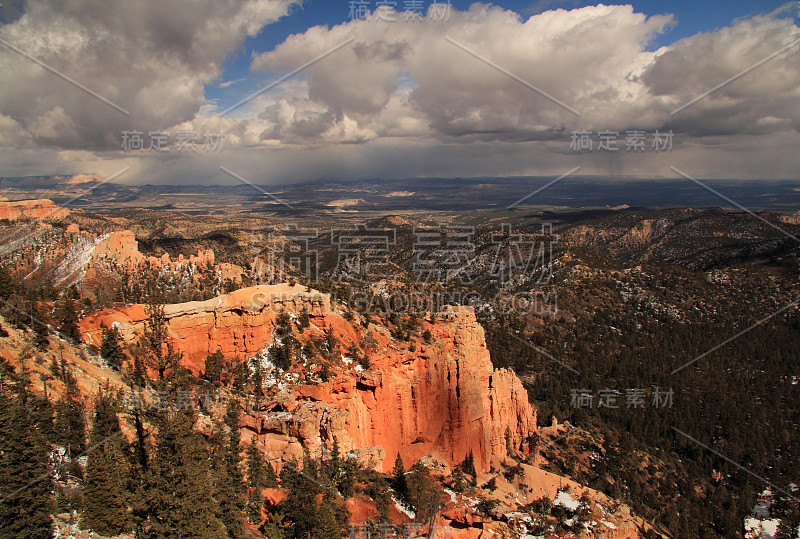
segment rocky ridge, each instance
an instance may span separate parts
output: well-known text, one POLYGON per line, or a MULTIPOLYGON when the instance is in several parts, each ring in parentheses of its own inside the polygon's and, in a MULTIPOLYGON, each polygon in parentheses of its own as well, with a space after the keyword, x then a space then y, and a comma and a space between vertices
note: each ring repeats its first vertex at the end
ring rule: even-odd
MULTIPOLYGON (((332 333, 344 347, 360 346, 368 332, 375 341, 375 351, 367 354, 371 367, 365 370, 341 353, 341 362, 328 382, 283 384, 276 377, 271 402, 244 417, 243 437, 253 441, 276 463, 302 458, 303 446, 314 455, 332 447, 334 437, 343 451, 354 452, 379 471, 389 471, 398 452, 408 464, 428 455, 448 468, 463 461, 472 449, 477 469, 484 471, 506 459, 511 452, 525 452, 527 438, 536 431, 536 415, 528 402, 526 391, 514 373, 505 369, 493 370, 482 329, 470 307, 449 307, 434 322, 424 321, 424 327, 434 335, 430 342, 411 346, 395 341, 385 326, 364 321, 348 322, 332 304, 329 295, 286 284, 250 287, 206 301, 167 305, 164 309, 172 345, 183 354, 183 364, 198 374, 206 356, 220 349, 228 360, 244 360, 274 343, 277 314, 285 310, 293 315, 305 308, 310 313, 310 333, 332 333)), ((142 304, 104 310, 83 320, 81 327, 87 341, 99 343, 102 325, 116 325, 126 340, 132 340, 143 330, 147 312, 142 304)))
POLYGON ((11 201, 0 197, 0 219, 7 219, 10 221, 15 221, 19 219, 45 219, 56 220, 67 216, 70 212, 67 208, 63 208, 54 204, 52 200, 46 199, 42 199, 11 201))

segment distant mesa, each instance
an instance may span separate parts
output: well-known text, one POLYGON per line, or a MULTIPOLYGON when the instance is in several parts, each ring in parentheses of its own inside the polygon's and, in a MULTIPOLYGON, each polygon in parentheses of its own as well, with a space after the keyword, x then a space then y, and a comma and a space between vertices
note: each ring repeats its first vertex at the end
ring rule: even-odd
POLYGON ((328 202, 325 205, 329 207, 342 207, 355 206, 361 204, 366 204, 366 200, 359 198, 357 199, 339 199, 328 202))
POLYGON ((62 182, 65 184, 74 185, 78 184, 93 183, 103 183, 103 178, 98 174, 77 174, 68 177, 62 182))
POLYGON ((401 216, 394 215, 390 215, 382 218, 377 222, 378 226, 413 226, 417 225, 417 223, 401 216))

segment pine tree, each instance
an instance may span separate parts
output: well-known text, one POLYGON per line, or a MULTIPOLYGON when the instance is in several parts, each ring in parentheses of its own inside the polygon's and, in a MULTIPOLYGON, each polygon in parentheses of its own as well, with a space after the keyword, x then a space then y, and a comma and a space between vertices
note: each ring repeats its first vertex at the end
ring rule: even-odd
POLYGON ((438 511, 441 505, 441 500, 442 492, 440 487, 433 479, 427 467, 418 462, 411 469, 407 477, 408 493, 408 499, 415 511, 419 520, 423 522, 429 521, 438 511))
POLYGON ((355 459, 348 458, 343 461, 342 468, 342 474, 338 484, 339 491, 344 498, 347 499, 351 498, 355 493, 356 480, 358 472, 358 465, 355 459))
POLYGON ((267 539, 285 539, 288 535, 289 531, 287 527, 285 515, 279 509, 269 514, 267 521, 263 525, 261 529, 267 539))
POLYGON ((53 355, 50 360, 49 368, 50 372, 53 376, 61 379, 62 375, 59 364, 55 356, 53 355))
POLYGON ((772 517, 780 517, 780 523, 774 537, 776 539, 796 539, 798 527, 800 527, 800 507, 796 500, 787 500, 780 496, 778 505, 781 507, 774 511, 772 517))
POLYGON ((453 490, 458 493, 462 493, 467 489, 468 485, 467 481, 461 468, 457 467, 453 472, 451 476, 450 481, 452 485, 453 490))
POLYGON ((343 525, 347 520, 347 511, 338 501, 334 494, 329 491, 324 493, 320 502, 317 507, 315 518, 314 529, 312 537, 323 539, 340 539, 347 534, 343 525))
POLYGON ((80 300, 80 292, 76 284, 72 284, 70 287, 65 290, 63 294, 67 298, 74 300, 80 300))
POLYGON ((334 437, 330 456, 328 464, 328 476, 335 484, 338 483, 342 471, 341 466, 342 462, 341 461, 340 452, 337 439, 334 437))
POLYGON ((382 480, 380 483, 374 487, 372 497, 375 501, 379 522, 390 522, 390 517, 391 497, 388 490, 382 480))
POLYGON ((473 451, 471 449, 468 455, 463 464, 462 468, 465 473, 474 477, 476 474, 473 451))
POLYGON ((143 473, 146 473, 148 469, 148 459, 146 435, 142 421, 138 409, 134 408, 133 413, 134 425, 136 437, 135 436, 133 451, 133 463, 134 467, 138 467, 143 473))
POLYGON ((0 299, 6 300, 10 298, 15 289, 14 280, 8 267, 3 265, 4 266, 0 266, 0 299))
POLYGON ((139 387, 144 387, 147 377, 145 362, 145 355, 139 348, 134 352, 133 363, 133 369, 132 380, 134 384, 139 387))
POLYGON ((46 350, 49 344, 49 328, 42 320, 42 316, 39 310, 33 301, 31 303, 30 323, 34 333, 34 343, 38 350, 46 350))
POLYGON ((75 308, 74 299, 68 298, 63 303, 59 311, 59 328, 61 335, 75 342, 80 342, 80 332, 77 324, 78 318, 75 308))
MULTIPOLYGON (((263 497, 261 493, 261 489, 268 486, 277 486, 273 484, 267 486, 267 466, 272 471, 271 465, 265 464, 264 458, 261 452, 257 448, 255 443, 251 443, 248 447, 247 452, 247 469, 249 492, 246 510, 249 520, 253 523, 258 525, 261 521, 261 509, 263 505, 263 497)), ((272 476, 274 479, 274 470, 272 476)))
POLYGON ((392 487, 399 496, 404 499, 408 496, 408 487, 405 474, 405 470, 402 458, 398 451, 393 470, 392 487))
POLYGON ((220 509, 220 518, 224 525, 230 539, 241 539, 245 536, 244 525, 245 487, 240 466, 241 462, 240 449, 240 416, 241 412, 237 401, 231 401, 226 408, 225 423, 229 430, 227 444, 223 453, 224 465, 221 470, 222 476, 218 481, 218 498, 220 509))
POLYGON ((54 417, 54 409, 47 397, 47 386, 45 381, 44 389, 45 391, 45 397, 38 397, 31 393, 27 392, 26 403, 26 407, 30 416, 35 423, 45 442, 49 443, 53 441, 55 436, 54 417))
POLYGON ((310 536, 313 525, 310 514, 311 510, 316 504, 316 498, 319 488, 315 481, 311 480, 310 470, 305 470, 301 474, 294 464, 286 462, 281 469, 281 487, 285 490, 287 495, 285 499, 277 506, 289 522, 287 534, 291 538, 310 536))
POLYGON ((247 458, 247 473, 249 488, 258 490, 266 486, 266 466, 263 455, 258 449, 254 442, 248 446, 246 460, 247 458))
POLYGON ((224 364, 224 357, 220 349, 206 357, 203 377, 210 382, 214 383, 218 383, 220 382, 224 364))
POLYGON ((144 363, 158 373, 159 379, 163 381, 168 370, 174 370, 177 366, 182 354, 175 352, 170 344, 166 344, 167 336, 167 325, 162 304, 151 303, 146 306, 148 317, 145 323, 144 337, 141 342, 145 354, 144 363))
POLYGON ((337 439, 334 436, 330 457, 327 464, 327 474, 328 478, 345 499, 349 499, 354 494, 355 488, 355 479, 356 471, 354 463, 351 459, 342 459, 337 439))
POLYGON ((470 483, 473 487, 477 485, 477 474, 475 466, 474 459, 473 451, 471 449, 462 466, 464 472, 470 476, 470 483))
POLYGON ((54 426, 56 442, 66 448, 68 456, 72 457, 80 454, 85 450, 86 424, 83 405, 79 399, 79 395, 73 390, 68 390, 68 392, 56 406, 56 413, 54 426))
POLYGON ((305 305, 298 316, 298 322, 301 328, 304 329, 308 328, 310 326, 309 313, 305 305))
POLYGON ((90 444, 83 497, 84 507, 82 514, 85 527, 103 535, 118 535, 130 530, 130 522, 123 494, 124 484, 123 450, 120 437, 120 426, 113 397, 108 390, 97 395, 94 419, 90 436, 90 444))
POLYGON ((261 401, 264 395, 263 382, 263 377, 261 365, 259 361, 253 360, 252 364, 253 366, 253 373, 252 377, 253 385, 253 393, 255 397, 255 404, 257 410, 260 406, 261 401))
POLYGON ((124 355, 121 343, 121 337, 117 326, 111 325, 113 327, 103 330, 100 352, 101 356, 112 366, 116 368, 120 367, 124 358, 124 355))
POLYGON ((15 397, 0 389, 0 484, 0 532, 4 538, 52 538, 52 524, 50 515, 54 512, 55 506, 52 496, 49 472, 48 449, 43 436, 36 426, 36 422, 26 410, 26 391, 15 397))
POLYGON ((147 487, 144 491, 147 509, 147 518, 143 525, 142 536, 148 539, 217 539, 227 536, 225 527, 217 516, 219 512, 218 502, 212 495, 212 478, 208 468, 207 451, 203 437, 192 430, 195 419, 191 409, 186 408, 175 412, 169 412, 160 418, 154 453, 148 464, 147 487))
POLYGON ((275 366, 281 370, 284 371, 288 370, 291 366, 291 356, 288 345, 273 344, 269 350, 270 359, 275 366))
POLYGON ((148 510, 146 493, 148 474, 149 457, 147 437, 139 410, 135 407, 132 412, 135 434, 132 446, 132 450, 128 452, 129 462, 129 468, 128 481, 126 487, 129 496, 133 521, 137 531, 137 535, 141 535, 143 527, 148 517, 148 510))
POLYGON ((281 472, 281 486, 287 491, 287 496, 277 507, 289 523, 286 529, 287 536, 292 538, 339 539, 346 534, 344 529, 349 517, 347 509, 335 493, 335 489, 323 486, 326 478, 320 477, 314 463, 306 454, 301 473, 292 463, 286 463, 281 472))

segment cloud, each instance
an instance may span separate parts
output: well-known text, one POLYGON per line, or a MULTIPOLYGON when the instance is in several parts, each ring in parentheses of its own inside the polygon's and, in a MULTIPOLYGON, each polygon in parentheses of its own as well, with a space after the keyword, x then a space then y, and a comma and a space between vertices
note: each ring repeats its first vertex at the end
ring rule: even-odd
POLYGON ((800 37, 800 32, 792 19, 758 16, 712 33, 700 34, 678 41, 658 56, 657 61, 642 74, 642 81, 656 102, 673 110, 745 71, 756 66, 752 71, 730 83, 724 85, 704 99, 676 114, 671 124, 676 129, 693 136, 720 135, 767 134, 782 131, 797 131, 800 126, 800 69, 796 60, 800 37))
POLYGON ((649 101, 641 99, 647 88, 638 78, 655 55, 644 50, 645 44, 671 20, 668 16, 647 17, 628 6, 597 6, 568 11, 550 11, 523 20, 515 12, 475 3, 467 12, 453 11, 448 24, 410 22, 382 23, 371 21, 355 21, 331 28, 317 27, 291 37, 272 51, 256 56, 251 67, 257 71, 286 71, 354 36, 354 43, 313 67, 307 79, 307 100, 326 108, 321 117, 331 125, 346 118, 383 136, 397 125, 398 103, 402 103, 407 118, 428 123, 428 134, 444 140, 542 140, 579 123, 573 114, 482 62, 445 40, 445 35, 581 112, 584 123, 602 124, 606 128, 650 121, 649 101), (411 89, 400 89, 400 79, 405 75, 415 83, 411 89), (392 114, 384 115, 392 102, 392 114))
MULTIPOLYGON (((216 171, 221 159, 250 180, 268 183, 323 179, 560 174, 581 163, 583 173, 670 176, 670 164, 699 176, 796 177, 792 146, 800 141, 800 72, 795 47, 675 114, 676 109, 798 39, 798 27, 784 10, 736 21, 731 26, 689 37, 651 52, 647 45, 674 20, 668 15, 648 17, 629 6, 591 6, 572 10, 556 9, 525 17, 512 11, 476 2, 466 11, 451 10, 448 22, 413 21, 398 13, 396 22, 356 20, 330 27, 316 26, 290 36, 272 50, 252 54, 252 76, 272 81, 352 38, 352 42, 223 118, 203 96, 204 87, 218 82, 222 61, 248 37, 289 11, 292 0, 201 2, 188 12, 162 2, 120 3, 112 8, 101 2, 72 0, 58 7, 33 5, 21 19, 0 29, 0 35, 132 112, 126 117, 8 50, 0 52, 0 65, 21 83, 0 88, 0 148, 49 149, 65 164, 72 150, 89 151, 103 170, 136 158, 113 152, 122 129, 226 132, 224 156, 140 155, 138 171, 152 181, 226 182, 216 171), (619 130, 624 145, 625 130, 674 130, 676 148, 669 154, 575 154, 568 149, 571 130, 619 130), (464 51, 459 44, 537 88, 538 92, 464 51), (580 112, 580 117, 540 94, 544 93, 580 112)), ((21 169, 31 164, 30 153, 6 161, 21 169)), ((72 166, 86 166, 90 160, 83 152, 72 166)), ((240 80, 217 84, 224 88, 240 80)))
POLYGON ((68 0, 63 2, 27 2, 25 14, 14 22, 0 27, 0 38, 130 112, 128 117, 7 47, 0 47, 0 69, 13 84, 4 85, 0 92, 0 114, 11 118, 27 131, 28 136, 13 141, 20 148, 32 144, 41 147, 102 150, 117 146, 120 132, 127 129, 158 130, 193 117, 205 102, 203 87, 217 79, 226 56, 241 45, 245 37, 254 35, 265 25, 287 14, 297 0, 199 0, 191 3, 154 0, 127 2, 120 0, 68 0))
POLYGON ((238 79, 221 82, 218 86, 221 88, 227 88, 233 85, 234 84, 247 80, 246 78, 240 78, 238 79))

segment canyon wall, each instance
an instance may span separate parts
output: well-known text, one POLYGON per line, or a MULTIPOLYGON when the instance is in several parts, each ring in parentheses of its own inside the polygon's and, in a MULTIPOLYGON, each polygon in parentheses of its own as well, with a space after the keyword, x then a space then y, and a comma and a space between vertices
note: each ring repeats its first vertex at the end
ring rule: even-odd
POLYGON ((365 456, 365 461, 382 471, 390 471, 398 452, 407 466, 427 455, 449 467, 463 461, 472 450, 477 470, 487 471, 493 461, 498 464, 508 456, 508 449, 519 451, 536 428, 536 417, 528 401, 527 393, 514 373, 503 369, 493 370, 485 343, 483 330, 470 307, 448 308, 441 321, 426 327, 434 334, 430 344, 419 343, 414 351, 394 345, 387 334, 370 325, 381 353, 369 355, 371 368, 319 384, 294 386, 292 396, 279 412, 253 415, 249 427, 258 441, 266 447, 286 451, 289 458, 297 456, 298 447, 292 447, 285 435, 302 438, 313 452, 331 444, 334 436, 341 448, 365 456))
MULTIPOLYGON (((421 331, 431 331, 430 343, 416 336, 410 343, 394 340, 387 326, 356 316, 350 323, 331 304, 329 296, 300 286, 266 285, 242 289, 207 301, 168 305, 164 309, 173 346, 184 354, 184 364, 198 373, 206 356, 219 348, 228 359, 251 357, 274 342, 276 316, 284 309, 295 315, 304 308, 310 313, 311 326, 306 333, 332 333, 346 350, 352 346, 363 348, 371 366, 366 369, 343 355, 326 382, 299 383, 298 379, 275 377, 268 402, 259 410, 248 412, 243 419, 243 438, 256 443, 275 464, 301 459, 304 446, 315 456, 331 448, 335 438, 341 450, 355 455, 379 471, 390 471, 399 452, 408 467, 422 457, 431 457, 448 468, 463 461, 472 450, 477 470, 484 472, 513 453, 525 451, 527 437, 536 431, 536 417, 522 384, 513 372, 492 367, 483 331, 471 307, 448 307, 433 321, 423 320, 421 331), (364 346, 368 334, 371 345, 364 346)), ((146 315, 144 306, 136 305, 102 312, 84 319, 81 327, 87 339, 99 342, 102 324, 116 323, 127 340, 141 331, 146 315)))
MULTIPOLYGON (((284 285, 263 285, 242 289, 204 301, 198 301, 164 306, 164 315, 168 322, 169 341, 176 350, 183 353, 182 364, 197 374, 202 371, 205 358, 219 349, 227 359, 246 360, 273 342, 276 316, 283 308, 299 312, 304 305, 314 317, 331 313, 329 296, 315 291, 307 292, 305 287, 284 285)), ((102 338, 102 326, 116 325, 125 341, 132 342, 143 332, 148 315, 144 305, 136 304, 105 309, 81 320, 81 331, 88 342, 99 344, 102 338)))

